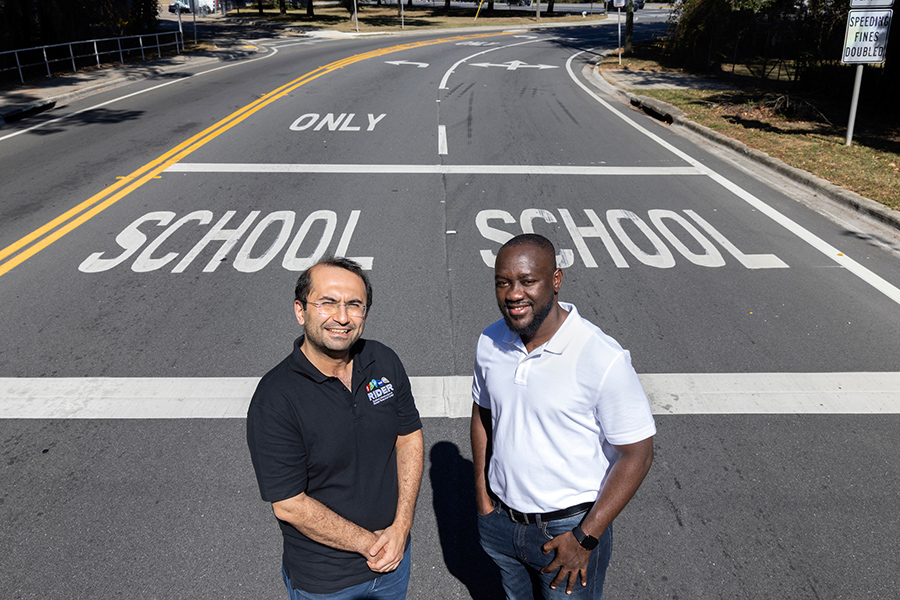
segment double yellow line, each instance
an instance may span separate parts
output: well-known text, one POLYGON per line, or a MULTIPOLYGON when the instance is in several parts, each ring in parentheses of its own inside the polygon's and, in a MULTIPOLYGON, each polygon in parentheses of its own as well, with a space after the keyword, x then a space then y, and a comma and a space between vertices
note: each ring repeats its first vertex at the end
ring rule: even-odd
POLYGON ((342 59, 316 69, 276 89, 187 140, 95 195, 0 251, 0 277, 11 270, 159 175, 168 168, 265 107, 307 83, 322 76, 357 62, 406 50, 444 43, 501 35, 500 31, 431 40, 399 45, 376 50, 342 59))

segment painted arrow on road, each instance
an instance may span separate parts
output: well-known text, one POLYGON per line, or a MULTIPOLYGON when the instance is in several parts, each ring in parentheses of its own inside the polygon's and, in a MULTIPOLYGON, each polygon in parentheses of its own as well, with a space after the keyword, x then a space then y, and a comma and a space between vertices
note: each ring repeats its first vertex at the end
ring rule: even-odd
POLYGON ((426 68, 430 65, 427 63, 414 62, 404 61, 385 61, 386 64, 390 64, 399 66, 402 65, 414 65, 420 68, 426 68))
POLYGON ((474 63, 470 66, 483 67, 501 67, 513 71, 522 68, 529 68, 546 69, 559 68, 556 66, 540 64, 533 65, 515 60, 503 64, 485 63, 474 63))

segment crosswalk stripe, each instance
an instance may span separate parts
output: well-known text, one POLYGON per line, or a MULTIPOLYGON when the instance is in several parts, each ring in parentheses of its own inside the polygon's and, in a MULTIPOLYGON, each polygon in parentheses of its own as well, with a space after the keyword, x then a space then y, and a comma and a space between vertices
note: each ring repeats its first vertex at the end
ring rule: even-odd
MULTIPOLYGON (((644 374, 640 378, 656 415, 746 414, 900 414, 900 372, 847 372, 829 373, 644 374)), ((0 419, 140 419, 243 418, 259 378, 128 378, 0 378, 0 419)), ((411 385, 422 417, 466 418, 471 412, 471 376, 448 376, 444 377, 411 377, 411 385)))

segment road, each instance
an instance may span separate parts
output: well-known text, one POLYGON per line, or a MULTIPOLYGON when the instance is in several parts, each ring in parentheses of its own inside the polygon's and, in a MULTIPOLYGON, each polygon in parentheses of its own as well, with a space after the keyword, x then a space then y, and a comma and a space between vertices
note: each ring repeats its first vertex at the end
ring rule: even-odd
MULTIPOLYGON (((498 316, 491 295, 492 256, 507 237, 523 231, 541 232, 556 242, 565 275, 562 296, 629 348, 658 415, 657 461, 640 493, 619 520, 607 594, 612 598, 890 598, 897 587, 896 453, 900 271, 890 235, 812 210, 759 172, 635 111, 592 82, 582 67, 616 42, 614 26, 531 31, 445 33, 374 39, 293 38, 268 41, 257 58, 117 89, 0 129, 0 249, 2 451, 5 462, 0 510, 4 548, 0 587, 11 598, 118 597, 135 588, 150 598, 280 597, 278 528, 257 493, 243 439, 243 412, 256 379, 286 354, 297 331, 290 309, 296 273, 327 251, 356 258, 370 271, 376 291, 366 334, 396 348, 413 379, 426 424, 427 472, 417 515, 411 598, 496 598, 496 578, 473 543, 467 430, 468 386, 476 335, 498 316)), ((644 23, 635 35, 659 33, 659 25, 644 23)))

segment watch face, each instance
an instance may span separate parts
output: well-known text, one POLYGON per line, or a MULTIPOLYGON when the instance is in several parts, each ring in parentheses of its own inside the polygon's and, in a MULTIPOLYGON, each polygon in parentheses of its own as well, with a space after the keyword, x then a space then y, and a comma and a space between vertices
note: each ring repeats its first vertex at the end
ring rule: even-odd
POLYGON ((588 550, 592 550, 597 547, 599 540, 583 532, 580 526, 577 526, 573 531, 575 538, 582 547, 588 550))

